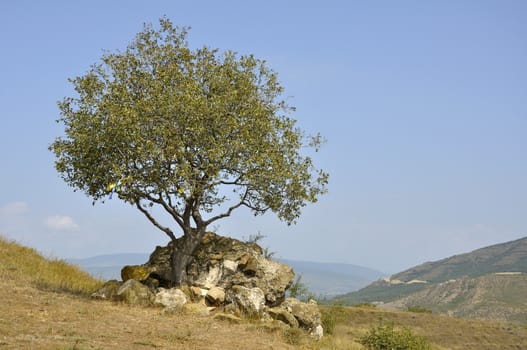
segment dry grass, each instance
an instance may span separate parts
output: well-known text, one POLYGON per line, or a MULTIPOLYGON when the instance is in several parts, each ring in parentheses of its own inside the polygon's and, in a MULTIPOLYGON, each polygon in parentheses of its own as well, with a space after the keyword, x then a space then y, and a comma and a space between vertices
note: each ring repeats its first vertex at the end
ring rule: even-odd
POLYGON ((381 321, 392 322, 397 326, 410 328, 414 334, 426 337, 432 344, 434 350, 450 349, 454 350, 527 349, 527 328, 500 323, 458 319, 421 313, 393 312, 364 307, 321 306, 327 320, 333 321, 333 332, 320 342, 313 341, 304 332, 293 330, 285 331, 279 327, 260 323, 255 320, 245 320, 241 325, 219 320, 190 311, 166 314, 155 308, 130 307, 123 304, 90 300, 87 296, 102 284, 77 268, 56 260, 46 260, 32 249, 0 239, 0 349, 60 349, 64 350, 107 349, 300 349, 310 350, 319 349, 329 350, 338 349, 354 350, 365 349, 356 340, 381 321))
POLYGON ((38 254, 34 249, 22 246, 14 242, 7 241, 0 236, 0 279, 24 282, 45 290, 60 292, 64 292, 79 295, 88 295, 99 288, 103 282, 95 279, 79 268, 68 264, 62 260, 54 259, 47 259, 38 254))
POLYGON ((321 348, 326 349, 364 349, 356 341, 372 327, 381 323, 392 323, 399 327, 409 327, 414 334, 427 338, 432 345, 433 349, 469 350, 522 349, 527 349, 527 328, 503 323, 475 320, 461 319, 424 313, 400 312, 381 310, 369 307, 322 306, 323 312, 333 314, 336 319, 333 335, 324 339, 321 348))
POLYGON ((140 349, 211 349, 223 350, 236 348, 243 349, 294 349, 299 348, 287 343, 280 330, 261 326, 249 321, 243 324, 234 324, 189 312, 165 314, 156 308, 131 307, 123 304, 91 300, 86 296, 100 286, 101 282, 92 278, 77 268, 56 260, 46 260, 34 250, 0 239, 0 349, 140 349))

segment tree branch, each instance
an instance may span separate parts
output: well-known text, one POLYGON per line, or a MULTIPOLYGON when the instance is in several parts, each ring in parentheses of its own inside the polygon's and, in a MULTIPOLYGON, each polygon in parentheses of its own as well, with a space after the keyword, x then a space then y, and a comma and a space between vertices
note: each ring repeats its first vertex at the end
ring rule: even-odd
POLYGON ((159 198, 155 198, 150 195, 146 195, 147 199, 153 202, 161 205, 172 217, 178 224, 182 229, 184 229, 184 225, 181 216, 174 208, 167 204, 165 200, 163 199, 161 194, 159 194, 159 198))
POLYGON ((177 240, 172 230, 169 228, 161 225, 146 209, 141 206, 140 201, 141 200, 136 200, 135 202, 136 206, 148 219, 151 223, 169 236, 172 241, 173 241, 177 240))
POLYGON ((242 206, 243 205, 247 206, 249 204, 245 202, 249 192, 249 189, 246 189, 246 190, 243 197, 241 198, 240 202, 232 206, 225 212, 221 214, 215 216, 211 218, 204 222, 204 225, 207 226, 211 224, 213 222, 231 215, 232 211, 242 206))

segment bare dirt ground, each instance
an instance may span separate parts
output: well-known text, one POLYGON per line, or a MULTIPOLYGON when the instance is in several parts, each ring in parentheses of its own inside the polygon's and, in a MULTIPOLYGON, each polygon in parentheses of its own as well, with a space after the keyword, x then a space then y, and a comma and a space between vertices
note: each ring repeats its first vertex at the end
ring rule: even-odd
POLYGON ((150 349, 154 348, 167 349, 294 349, 294 347, 285 343, 280 332, 267 330, 254 324, 232 324, 226 321, 215 320, 208 316, 179 313, 173 314, 163 314, 160 309, 135 307, 77 297, 71 295, 42 291, 30 286, 17 285, 14 281, 3 281, 0 285, 0 349, 150 349))

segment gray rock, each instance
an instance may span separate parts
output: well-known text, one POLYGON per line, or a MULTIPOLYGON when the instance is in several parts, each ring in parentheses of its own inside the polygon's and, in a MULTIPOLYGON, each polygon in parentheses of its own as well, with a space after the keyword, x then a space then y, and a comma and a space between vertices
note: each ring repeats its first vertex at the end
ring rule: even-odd
POLYGON ((310 333, 310 334, 313 338, 317 340, 321 340, 323 337, 324 331, 322 325, 317 325, 310 333))
POLYGON ((148 287, 137 281, 133 279, 129 279, 121 285, 117 292, 117 296, 126 303, 133 305, 144 305, 142 306, 152 305, 155 297, 148 287))
POLYGON ((197 302, 201 300, 207 296, 208 290, 198 287, 194 286, 190 286, 189 288, 190 296, 193 301, 197 302))
POLYGON ((122 284, 123 283, 116 280, 110 280, 105 283, 100 289, 92 294, 91 293, 91 297, 95 299, 106 300, 116 300, 117 298, 117 293, 122 284))
POLYGON ((319 310, 318 305, 314 302, 304 303, 294 298, 289 298, 284 301, 285 302, 281 305, 294 316, 298 321, 300 327, 312 332, 319 326, 321 326, 321 314, 319 310))
POLYGON ((289 312, 284 308, 282 307, 274 307, 276 308, 271 308, 267 310, 268 314, 270 315, 272 319, 280 321, 288 325, 293 328, 297 328, 299 327, 299 323, 297 319, 289 312))
POLYGON ((248 288, 243 286, 236 285, 227 291, 226 301, 227 301, 233 304, 242 311, 242 313, 253 316, 262 314, 265 304, 265 296, 262 290, 256 287, 252 288, 248 288))
POLYGON ((214 306, 219 306, 223 304, 225 300, 225 291, 223 288, 219 287, 213 287, 207 292, 206 296, 206 300, 209 305, 214 306))
POLYGON ((155 296, 154 304, 163 306, 169 309, 177 309, 181 307, 187 303, 187 298, 184 292, 177 288, 173 288, 169 289, 159 288, 159 290, 155 296))

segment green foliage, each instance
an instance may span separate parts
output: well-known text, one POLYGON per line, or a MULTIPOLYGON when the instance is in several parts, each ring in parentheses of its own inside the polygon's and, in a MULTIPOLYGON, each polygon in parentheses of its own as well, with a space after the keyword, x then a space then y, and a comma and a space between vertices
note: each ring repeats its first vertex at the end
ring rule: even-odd
POLYGON ((337 322, 337 316, 332 308, 329 309, 326 309, 321 312, 321 320, 324 331, 327 335, 332 335, 334 332, 335 326, 337 322))
POLYGON ((274 255, 275 257, 276 252, 270 251, 269 247, 265 247, 264 249, 263 247, 263 257, 267 259, 272 259, 274 255))
POLYGON ((314 299, 313 295, 309 292, 308 288, 302 281, 302 275, 298 274, 290 287, 289 286, 288 292, 290 297, 299 299, 300 300, 306 301, 310 299, 314 299))
POLYGON ((352 306, 356 307, 360 307, 371 308, 375 308, 377 307, 376 304, 370 303, 359 303, 352 306))
MULTIPOLYGON (((260 232, 256 233, 258 234, 250 234, 248 238, 244 239, 245 243, 252 244, 259 244, 259 242, 263 240, 266 236, 264 235, 260 232)), ((272 258, 276 253, 272 251, 270 251, 269 247, 265 247, 264 249, 263 247, 263 257, 267 259, 272 259, 272 258)))
POLYGON ((373 350, 425 350, 432 349, 426 338, 417 336, 412 333, 410 329, 406 328, 402 328, 401 330, 396 330, 393 324, 381 324, 376 327, 372 327, 369 332, 360 338, 358 341, 368 349, 373 350))
POLYGON ((327 305, 320 308, 322 325, 324 330, 324 334, 331 335, 335 333, 335 327, 339 324, 347 324, 349 317, 349 313, 343 305, 333 304, 335 305, 327 305))
POLYGON ((376 301, 390 302, 398 299, 402 297, 419 291, 425 288, 427 284, 410 284, 388 285, 381 283, 375 282, 364 288, 335 298, 335 301, 350 305, 369 303, 376 301))
POLYGON ((426 308, 421 306, 417 306, 418 305, 414 306, 409 306, 407 309, 408 312, 421 313, 432 313, 432 310, 426 308))
POLYGON ((222 52, 206 47, 191 49, 187 42, 187 29, 176 27, 166 18, 161 18, 159 31, 147 24, 123 52, 107 53, 84 75, 70 80, 77 96, 64 98, 58 105, 61 115, 58 121, 65 127, 64 136, 58 138, 49 146, 57 158, 56 169, 70 186, 97 201, 105 201, 112 183, 119 198, 135 206, 157 227, 174 239, 173 230, 162 225, 153 217, 150 207, 155 205, 164 209, 187 234, 196 228, 202 232, 210 224, 231 214, 233 210, 245 206, 256 215, 271 211, 288 224, 294 223, 307 202, 315 202, 318 196, 326 192, 328 174, 315 168, 311 158, 300 153, 304 147, 318 148, 322 140, 319 136, 308 138, 296 125, 296 120, 288 116, 294 109, 284 101, 282 88, 275 72, 268 68, 265 62, 250 55, 239 55, 231 51, 222 52))
POLYGON ((265 237, 267 237, 260 232, 256 233, 258 234, 252 234, 247 238, 244 237, 243 240, 244 238, 245 243, 250 244, 257 244, 265 238, 265 237))

